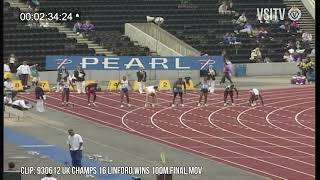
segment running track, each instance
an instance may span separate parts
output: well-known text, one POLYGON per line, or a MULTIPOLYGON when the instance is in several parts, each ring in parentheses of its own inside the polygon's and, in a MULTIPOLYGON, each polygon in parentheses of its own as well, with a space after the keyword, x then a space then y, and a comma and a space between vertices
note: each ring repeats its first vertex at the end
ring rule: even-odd
MULTIPOLYGON (((222 92, 218 90, 217 94, 209 95, 208 107, 197 107, 198 93, 194 92, 187 93, 184 97, 186 107, 169 107, 172 97, 169 92, 160 92, 158 97, 160 105, 155 108, 144 108, 144 96, 132 92, 130 98, 132 107, 119 108, 119 94, 115 92, 107 92, 99 93, 97 99, 98 108, 87 107, 86 94, 70 94, 71 102, 76 104, 74 108, 65 108, 61 106, 60 93, 47 93, 46 106, 61 111, 79 116, 98 123, 134 134, 187 151, 255 173, 273 179, 306 180, 315 179, 315 91, 314 87, 266 90, 261 91, 265 102, 265 106, 248 107, 249 91, 239 91, 239 98, 235 99, 236 107, 223 107, 222 92)), ((21 94, 20 96, 27 100, 34 101, 34 94, 21 94)))

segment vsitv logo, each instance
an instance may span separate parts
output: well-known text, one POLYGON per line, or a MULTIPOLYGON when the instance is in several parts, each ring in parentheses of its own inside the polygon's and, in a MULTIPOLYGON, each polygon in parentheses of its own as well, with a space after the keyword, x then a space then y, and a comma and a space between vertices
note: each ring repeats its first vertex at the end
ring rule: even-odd
POLYGON ((276 21, 281 20, 285 20, 285 16, 287 13, 288 18, 293 21, 298 21, 301 17, 302 14, 299 8, 295 7, 292 7, 286 14, 286 8, 257 8, 257 16, 259 21, 269 21, 274 20, 276 21))

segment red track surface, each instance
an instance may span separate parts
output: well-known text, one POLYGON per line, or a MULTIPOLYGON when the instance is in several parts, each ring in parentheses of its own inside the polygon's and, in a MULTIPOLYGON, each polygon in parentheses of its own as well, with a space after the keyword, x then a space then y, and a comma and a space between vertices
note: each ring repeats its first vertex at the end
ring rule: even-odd
MULTIPOLYGON (((235 99, 236 107, 224 107, 222 101, 222 92, 209 96, 209 107, 196 107, 198 96, 197 92, 187 93, 184 98, 186 107, 169 107, 172 97, 170 93, 161 92, 158 97, 161 105, 155 108, 144 108, 144 96, 131 92, 131 108, 119 108, 119 93, 99 93, 97 100, 97 108, 88 107, 85 95, 72 94, 69 99, 76 104, 74 109, 61 107, 60 94, 56 93, 50 93, 45 103, 47 107, 72 114, 109 126, 181 149, 201 155, 207 158, 222 162, 260 175, 274 179, 304 180, 315 179, 315 92, 314 87, 304 87, 304 88, 265 90, 261 93, 265 101, 265 106, 248 107, 249 91, 240 91, 239 99, 235 99)), ((26 94, 22 97, 29 100, 35 99, 33 94, 26 94)))

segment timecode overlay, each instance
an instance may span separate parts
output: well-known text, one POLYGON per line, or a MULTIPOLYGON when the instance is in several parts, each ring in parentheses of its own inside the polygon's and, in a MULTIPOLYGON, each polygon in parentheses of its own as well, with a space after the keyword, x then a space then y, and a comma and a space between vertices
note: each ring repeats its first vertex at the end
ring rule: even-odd
POLYGON ((69 22, 67 21, 73 22, 79 20, 81 20, 81 13, 79 12, 20 12, 19 15, 19 21, 23 22, 36 21, 52 21, 69 22))

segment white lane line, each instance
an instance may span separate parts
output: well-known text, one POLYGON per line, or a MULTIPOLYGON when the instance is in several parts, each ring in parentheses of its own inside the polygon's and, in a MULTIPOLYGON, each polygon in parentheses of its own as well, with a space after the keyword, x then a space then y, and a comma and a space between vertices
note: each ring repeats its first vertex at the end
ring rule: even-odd
POLYGON ((314 137, 305 135, 284 129, 274 124, 270 121, 269 116, 275 112, 276 112, 283 109, 294 106, 305 104, 311 103, 313 102, 314 104, 314 99, 313 101, 309 101, 300 103, 295 103, 290 105, 284 106, 275 110, 272 111, 268 114, 267 115, 265 119, 270 125, 281 130, 294 134, 302 136, 306 138, 314 139, 314 137))
POLYGON ((311 130, 312 131, 316 131, 314 129, 309 127, 305 125, 300 122, 301 120, 299 122, 298 117, 298 116, 304 112, 310 110, 310 109, 314 109, 316 107, 311 107, 309 108, 308 108, 304 110, 303 110, 296 114, 295 119, 296 122, 303 127, 304 127, 311 130))
POLYGON ((54 147, 54 145, 19 145, 19 147, 30 148, 37 147, 41 147, 39 148, 44 147, 42 148, 49 147, 54 147))
MULTIPOLYGON (((257 129, 252 128, 248 126, 243 123, 242 122, 240 117, 248 111, 253 110, 254 110, 258 107, 252 107, 248 109, 243 111, 237 116, 237 120, 241 125, 254 131, 257 132, 267 135, 269 135, 275 137, 279 137, 277 138, 282 139, 293 142, 304 145, 312 147, 314 147, 313 145, 307 144, 301 142, 288 139, 284 138, 280 136, 277 136, 272 134, 257 130, 257 129)), ((290 101, 292 100, 288 100, 284 101, 280 101, 281 102, 285 102, 290 101)), ((278 102, 270 103, 268 104, 272 104, 279 103, 279 101, 278 102)), ((301 99, 310 99, 308 98, 298 98, 301 99)), ((309 98, 313 98, 315 97, 311 97, 309 98)), ((298 99, 293 99, 296 100, 298 99)))

